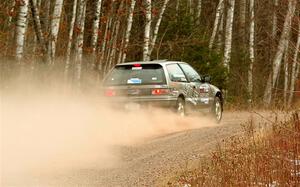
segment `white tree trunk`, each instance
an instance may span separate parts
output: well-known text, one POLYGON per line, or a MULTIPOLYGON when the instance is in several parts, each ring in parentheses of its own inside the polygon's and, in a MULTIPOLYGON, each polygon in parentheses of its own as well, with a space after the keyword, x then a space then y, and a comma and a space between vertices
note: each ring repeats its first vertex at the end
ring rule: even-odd
POLYGON ((223 14, 224 6, 224 0, 219 0, 218 6, 217 6, 215 19, 214 24, 212 35, 209 42, 209 49, 212 49, 213 44, 218 30, 220 18, 220 16, 224 15, 223 14))
POLYGON ((145 0, 145 9, 146 13, 145 18, 146 18, 145 23, 144 38, 143 55, 143 61, 149 61, 150 59, 149 47, 150 41, 150 35, 152 19, 152 15, 151 0, 145 0))
POLYGON ((48 34, 50 32, 51 16, 51 4, 54 3, 49 0, 45 2, 47 3, 46 4, 45 11, 47 16, 45 20, 45 30, 48 34))
POLYGON ((289 74, 289 61, 288 63, 289 59, 289 38, 290 34, 289 33, 288 38, 285 44, 284 61, 284 95, 283 93, 284 97, 284 106, 286 109, 287 105, 287 94, 288 90, 289 74))
POLYGON ((123 31, 121 38, 121 42, 120 46, 118 50, 119 54, 118 52, 118 58, 116 64, 118 64, 122 63, 122 59, 125 54, 125 49, 124 47, 125 43, 126 29, 124 33, 123 31))
POLYGON ((123 49, 124 51, 122 57, 121 63, 124 63, 126 59, 128 45, 129 43, 131 32, 133 20, 133 14, 136 2, 136 0, 131 0, 131 3, 128 16, 127 21, 127 26, 125 36, 125 41, 123 49))
POLYGON ((61 16, 63 4, 63 0, 56 0, 54 6, 54 10, 52 15, 50 31, 50 39, 48 47, 48 52, 50 63, 53 63, 53 60, 55 56, 56 52, 56 46, 58 35, 60 23, 61 16))
POLYGON ((255 2, 254 1, 256 0, 250 0, 250 8, 249 6, 250 12, 250 28, 249 45, 249 50, 250 62, 248 72, 248 89, 249 103, 252 103, 253 95, 253 66, 255 59, 254 47, 255 33, 255 19, 254 21, 255 15, 254 6, 255 2))
POLYGON ((164 0, 164 2, 161 10, 157 21, 154 29, 153 36, 152 40, 151 40, 149 52, 149 56, 151 56, 153 50, 156 42, 157 37, 161 22, 162 18, 166 8, 167 4, 170 1, 168 0, 164 0))
MULTIPOLYGON (((284 105, 283 105, 285 109, 287 106, 287 96, 288 92, 287 94, 288 88, 288 87, 289 71, 288 73, 289 69, 289 67, 288 62, 285 61, 284 64, 284 90, 283 95, 284 101, 284 105)), ((288 60, 287 58, 286 60, 288 60)))
MULTIPOLYGON (((297 63, 300 45, 300 24, 299 22, 298 35, 298 36, 296 45, 294 54, 293 59, 292 69, 291 78, 290 91, 289 97, 288 100, 288 107, 290 107, 293 99, 294 94, 295 82, 298 75, 297 70, 297 63)), ((299 63, 298 66, 299 68, 299 63)))
MULTIPOLYGON (((104 62, 106 49, 108 45, 107 46, 108 40, 107 42, 107 37, 110 31, 112 26, 112 22, 113 16, 112 16, 114 8, 112 7, 109 14, 110 14, 110 15, 107 22, 106 21, 105 33, 104 33, 102 45, 101 50, 99 48, 100 55, 99 59, 98 70, 103 73, 105 73, 106 68, 107 64, 108 63, 103 64, 104 62)), ((111 2, 114 3, 114 0, 111 2)))
POLYGON ((19 63, 22 60, 24 51, 25 35, 26 30, 27 26, 28 5, 28 0, 24 0, 22 4, 20 4, 17 23, 16 28, 16 59, 19 63))
POLYGON ((276 36, 277 32, 277 10, 276 12, 278 5, 278 0, 274 0, 274 4, 273 19, 272 30, 272 34, 273 40, 276 36))
POLYGON ((71 51, 73 40, 74 27, 75 23, 76 16, 77 4, 77 0, 74 0, 73 3, 72 11, 72 15, 70 23, 70 27, 68 35, 68 39, 66 55, 65 73, 65 77, 67 76, 69 69, 70 65, 71 51))
POLYGON ((277 51, 274 58, 273 63, 273 72, 270 73, 273 75, 270 75, 268 80, 264 95, 264 102, 267 106, 268 105, 271 103, 272 95, 272 88, 274 88, 279 72, 283 55, 286 45, 285 45, 288 38, 289 32, 290 34, 292 20, 297 2, 296 0, 290 0, 288 5, 288 9, 287 14, 285 18, 283 29, 278 46, 277 51))
POLYGON ((75 57, 76 67, 77 73, 76 71, 76 76, 78 87, 80 87, 80 83, 82 66, 83 45, 84 39, 85 18, 86 12, 86 1, 84 0, 80 0, 80 5, 79 5, 77 21, 78 25, 77 25, 79 29, 79 33, 76 40, 76 53, 75 57))
POLYGON ((92 36, 91 43, 93 54, 94 56, 95 54, 95 53, 97 45, 98 37, 99 25, 101 10, 101 6, 102 0, 97 0, 95 6, 96 4, 96 9, 93 21, 92 28, 92 36))
POLYGON ((78 64, 78 61, 81 65, 82 58, 83 44, 84 35, 85 17, 86 4, 86 0, 79 0, 78 2, 78 6, 76 22, 76 26, 78 29, 78 33, 76 38, 75 51, 75 60, 78 64))
POLYGON ((219 27, 217 34, 217 41, 216 50, 218 54, 221 54, 221 50, 222 52, 224 45, 223 47, 223 43, 224 39, 223 41, 224 29, 224 16, 225 18, 224 10, 224 6, 222 6, 223 11, 223 15, 222 13, 220 20, 219 27))
POLYGON ((197 8, 196 19, 196 24, 199 25, 200 23, 200 19, 202 7, 202 0, 198 0, 197 8))
POLYGON ((25 38, 25 34, 27 26, 28 8, 29 0, 23 0, 19 7, 18 18, 17 16, 16 33, 16 51, 15 53, 17 62, 18 60, 20 63, 23 57, 24 49, 25 38))
POLYGON ((179 17, 178 13, 180 4, 180 0, 176 0, 176 5, 175 9, 176 13, 176 17, 178 20, 178 15, 179 17))
MULTIPOLYGON (((116 62, 115 63, 117 51, 117 45, 119 33, 120 30, 121 18, 119 15, 117 18, 116 25, 114 29, 115 30, 113 36, 112 47, 111 51, 109 55, 109 59, 108 61, 109 63, 108 70, 110 70, 116 62)), ((123 10, 124 2, 125 1, 122 1, 119 6, 118 11, 119 12, 123 10)))
POLYGON ((36 38, 39 43, 40 43, 43 53, 45 53, 47 49, 46 48, 45 40, 44 39, 44 35, 42 31, 41 23, 39 13, 38 4, 37 6, 37 1, 35 0, 30 0, 32 14, 34 23, 34 27, 36 34, 36 38))
POLYGON ((233 20, 234 16, 235 0, 229 0, 228 5, 227 17, 226 21, 225 36, 225 40, 224 57, 224 62, 225 68, 226 66, 229 71, 229 63, 231 59, 231 54, 232 40, 232 36, 233 20))
POLYGON ((193 7, 194 9, 193 4, 193 0, 188 0, 189 14, 191 16, 191 20, 194 13, 193 7))

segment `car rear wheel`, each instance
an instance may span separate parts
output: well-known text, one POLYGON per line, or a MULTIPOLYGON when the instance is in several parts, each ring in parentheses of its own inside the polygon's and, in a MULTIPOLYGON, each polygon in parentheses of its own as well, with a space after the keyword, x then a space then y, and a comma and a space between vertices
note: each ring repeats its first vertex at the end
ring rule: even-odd
POLYGON ((179 97, 177 101, 176 108, 176 112, 179 116, 184 117, 186 115, 185 110, 185 102, 183 98, 179 97))
POLYGON ((212 112, 211 110, 213 116, 217 123, 221 123, 220 122, 222 118, 222 105, 221 101, 219 97, 215 97, 215 100, 212 108, 212 112))

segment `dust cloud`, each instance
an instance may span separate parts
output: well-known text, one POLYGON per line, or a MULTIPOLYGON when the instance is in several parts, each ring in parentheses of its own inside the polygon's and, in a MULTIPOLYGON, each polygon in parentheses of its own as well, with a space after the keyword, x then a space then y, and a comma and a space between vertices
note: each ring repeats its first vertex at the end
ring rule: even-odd
POLYGON ((19 176, 25 177, 35 174, 41 175, 45 174, 58 173, 87 168, 108 168, 117 167, 121 161, 117 146, 136 146, 152 138, 179 131, 217 125, 208 119, 201 117, 189 117, 183 118, 176 115, 171 112, 159 109, 143 111, 126 112, 111 109, 109 103, 99 97, 100 93, 96 94, 75 94, 66 90, 62 93, 61 89, 56 89, 63 87, 48 88, 47 90, 41 91, 39 86, 32 86, 33 82, 28 82, 18 79, 18 81, 11 81, 15 86, 2 87, 0 91, 1 97, 0 107, 1 127, 1 179, 4 185, 6 180, 10 180, 19 176), (24 89, 24 85, 31 85, 29 90, 24 89))

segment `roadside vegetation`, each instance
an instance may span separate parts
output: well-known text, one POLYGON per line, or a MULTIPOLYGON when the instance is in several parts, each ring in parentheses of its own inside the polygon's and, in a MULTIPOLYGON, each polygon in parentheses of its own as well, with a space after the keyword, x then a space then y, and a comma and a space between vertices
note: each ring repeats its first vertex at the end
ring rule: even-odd
POLYGON ((231 137, 219 143, 215 150, 211 152, 208 156, 199 161, 199 167, 188 171, 183 172, 168 182, 167 186, 269 186, 300 186, 300 128, 299 111, 289 115, 289 118, 282 120, 275 119, 275 121, 270 121, 270 124, 256 124, 251 120, 243 125, 243 130, 242 135, 240 134, 231 137))

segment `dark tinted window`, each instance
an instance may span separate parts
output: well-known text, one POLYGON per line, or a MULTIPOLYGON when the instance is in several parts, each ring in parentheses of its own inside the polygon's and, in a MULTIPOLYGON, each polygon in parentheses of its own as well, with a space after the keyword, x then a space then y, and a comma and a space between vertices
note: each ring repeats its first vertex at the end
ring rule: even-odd
POLYGON ((171 65, 167 65, 167 70, 171 81, 176 82, 185 82, 187 81, 185 76, 182 70, 178 65, 179 64, 169 64, 171 65))
POLYGON ((115 67, 105 80, 104 84, 107 85, 134 85, 161 84, 165 84, 166 82, 162 66, 158 64, 136 64, 132 65, 120 65, 115 67))
POLYGON ((180 64, 180 66, 183 70, 189 80, 189 81, 194 82, 200 81, 201 79, 199 75, 190 65, 186 64, 180 64))

